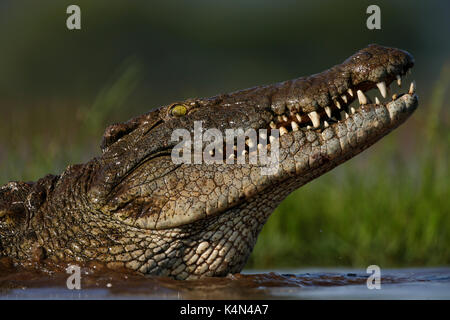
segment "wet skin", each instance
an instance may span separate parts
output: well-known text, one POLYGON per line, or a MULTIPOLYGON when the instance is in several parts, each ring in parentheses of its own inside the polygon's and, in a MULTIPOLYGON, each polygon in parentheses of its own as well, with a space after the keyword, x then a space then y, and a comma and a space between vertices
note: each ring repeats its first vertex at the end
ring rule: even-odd
MULTIPOLYGON (((406 120, 417 107, 418 102, 413 82, 402 95, 389 96, 389 84, 400 80, 414 64, 412 56, 405 51, 370 44, 340 64, 321 73, 272 85, 257 87, 204 99, 190 99, 165 106, 125 122, 108 127, 103 138, 101 155, 84 164, 70 166, 59 176, 49 175, 33 183, 11 182, 0 189, 0 253, 19 262, 30 261, 100 261, 114 269, 126 268, 145 274, 163 275, 179 279, 193 279, 205 276, 221 276, 242 271, 255 243, 258 234, 272 212, 289 193, 363 151, 406 120), (256 129, 279 130, 279 171, 272 175, 262 175, 260 163, 180 164, 172 162, 171 151, 177 143, 171 139, 172 131, 182 128, 193 134, 195 121, 202 121, 203 129, 216 128, 225 136, 225 129, 256 129), (372 89, 380 91, 373 103, 364 93, 372 89), (354 99, 360 103, 351 106, 354 99)), ((256 150, 259 141, 247 141, 247 153, 256 150)), ((221 152, 223 158, 235 157, 233 151, 224 148, 221 152)))

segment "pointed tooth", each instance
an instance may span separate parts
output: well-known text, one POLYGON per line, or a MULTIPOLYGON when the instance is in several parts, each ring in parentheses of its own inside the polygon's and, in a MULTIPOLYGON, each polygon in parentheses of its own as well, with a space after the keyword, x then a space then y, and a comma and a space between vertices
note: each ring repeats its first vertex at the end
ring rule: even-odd
POLYGON ((312 128, 309 124, 307 127, 307 130, 311 130, 312 128))
POLYGON ((279 114, 277 117, 277 122, 281 122, 282 120, 282 118, 279 114))
POLYGON ((367 104, 367 99, 363 92, 361 90, 357 90, 358 99, 360 104, 363 105, 367 104))
POLYGON ((270 124, 269 124, 272 129, 276 129, 276 124, 272 121, 271 120, 270 124))
POLYGON ((392 100, 396 100, 398 96, 396 95, 398 94, 393 94, 392 99, 392 100))
POLYGON ((209 150, 209 155, 213 156, 214 154, 214 150, 212 149, 213 150, 209 150))
POLYGON ((344 111, 345 117, 347 120, 349 117, 348 113, 344 111))
POLYGON ((341 97, 344 102, 347 103, 348 103, 348 99, 347 99, 346 95, 342 95, 341 97))
POLYGON ((293 131, 298 131, 299 129, 299 128, 298 124, 294 121, 293 122, 292 120, 291 125, 293 131))
POLYGON ((316 128, 320 126, 320 117, 316 111, 314 111, 309 113, 308 114, 308 115, 312 122, 314 127, 316 128))
POLYGON ((328 117, 331 118, 332 114, 331 116, 331 108, 328 106, 326 106, 325 109, 325 111, 328 117))
POLYGON ((284 134, 288 133, 287 129, 285 127, 281 126, 280 129, 280 136, 284 135, 284 134))
POLYGON ((354 107, 351 107, 350 110, 353 115, 356 111, 354 107))
POLYGON ((302 118, 298 113, 296 114, 295 115, 295 116, 298 122, 302 122, 302 118))
POLYGON ((287 122, 288 120, 287 116, 285 115, 283 115, 282 118, 283 121, 287 122))
POLYGON ((341 106, 338 100, 335 100, 334 102, 338 109, 341 109, 341 106))
POLYGON ((409 92, 409 94, 411 94, 415 93, 415 88, 416 86, 415 81, 412 81, 410 85, 409 92))
POLYGON ((354 96, 353 91, 350 87, 347 91, 352 98, 354 96))
POLYGON ((375 100, 376 104, 380 104, 380 102, 378 98, 378 97, 375 96, 375 100))
POLYGON ((383 98, 386 98, 387 95, 387 91, 386 84, 383 80, 382 82, 378 82, 377 85, 377 86, 383 98))
POLYGON ((401 86, 401 76, 399 75, 396 76, 397 80, 397 83, 400 88, 401 86))
POLYGON ((233 147, 234 152, 235 151, 237 151, 237 146, 235 144, 233 147))
POLYGON ((329 123, 326 121, 324 121, 324 126, 325 128, 329 127, 329 123))
POLYGON ((245 156, 247 153, 248 155, 248 151, 247 150, 243 150, 241 154, 245 156))

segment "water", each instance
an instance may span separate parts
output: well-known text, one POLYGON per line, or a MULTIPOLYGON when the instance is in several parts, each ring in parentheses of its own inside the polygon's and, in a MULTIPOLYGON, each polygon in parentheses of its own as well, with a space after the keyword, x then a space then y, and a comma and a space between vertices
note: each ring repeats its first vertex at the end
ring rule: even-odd
POLYGON ((429 268, 381 270, 381 289, 368 290, 367 283, 368 274, 364 270, 346 269, 305 269, 274 272, 248 271, 223 278, 210 278, 192 281, 178 281, 167 278, 115 272, 111 270, 82 267, 81 290, 68 290, 65 282, 69 275, 62 272, 25 270, 8 268, 0 270, 0 299, 450 299, 450 268, 429 268))

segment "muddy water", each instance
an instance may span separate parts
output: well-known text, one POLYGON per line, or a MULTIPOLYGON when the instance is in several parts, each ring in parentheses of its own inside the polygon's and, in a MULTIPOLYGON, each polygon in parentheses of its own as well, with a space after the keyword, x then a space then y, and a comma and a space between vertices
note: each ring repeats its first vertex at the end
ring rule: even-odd
POLYGON ((167 278, 146 276, 130 273, 114 272, 97 265, 85 266, 81 268, 81 290, 67 290, 66 280, 69 275, 61 271, 27 269, 15 267, 11 265, 0 265, 0 299, 450 299, 450 268, 399 269, 381 270, 381 290, 367 289, 367 276, 365 270, 323 269, 295 270, 287 272, 256 272, 248 271, 223 278, 210 278, 192 281, 178 281, 167 278))

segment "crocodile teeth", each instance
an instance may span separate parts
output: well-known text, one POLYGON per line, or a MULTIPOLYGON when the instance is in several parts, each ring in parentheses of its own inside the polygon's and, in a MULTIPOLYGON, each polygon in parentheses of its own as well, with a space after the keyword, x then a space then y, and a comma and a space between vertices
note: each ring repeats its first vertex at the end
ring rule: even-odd
POLYGON ((392 99, 392 100, 396 100, 398 96, 396 95, 398 94, 393 94, 392 99))
POLYGON ((299 129, 299 127, 295 121, 293 121, 292 120, 291 125, 293 131, 298 131, 299 129))
POLYGON ((350 110, 353 115, 356 111, 354 107, 351 107, 350 110))
POLYGON ((282 118, 283 121, 287 122, 288 120, 287 116, 285 115, 283 115, 282 118))
POLYGON ((297 113, 298 114, 295 114, 297 120, 300 122, 302 121, 302 117, 297 113))
POLYGON ((325 128, 329 127, 329 123, 326 121, 324 121, 324 126, 325 128))
POLYGON ((212 157, 214 154, 214 150, 209 150, 209 153, 212 157))
POLYGON ((415 81, 412 81, 410 85, 409 92, 409 94, 411 94, 415 93, 415 81))
POLYGON ((383 80, 383 82, 379 82, 378 81, 377 86, 383 98, 386 98, 387 94, 387 91, 386 84, 383 80))
POLYGON ((341 96, 341 97, 344 102, 347 103, 348 103, 347 97, 344 95, 341 96))
POLYGON ((329 118, 331 118, 332 114, 331 116, 331 108, 327 106, 324 108, 326 113, 329 118))
POLYGON ((255 144, 254 143, 253 141, 249 139, 249 140, 246 141, 246 144, 250 147, 248 148, 253 148, 255 144))
POLYGON ((272 121, 271 120, 270 124, 269 124, 272 129, 276 129, 276 124, 272 121))
POLYGON ((376 104, 380 104, 380 102, 378 98, 376 96, 375 99, 376 104))
POLYGON ((347 120, 349 117, 348 113, 344 111, 345 117, 347 120))
POLYGON ((339 101, 335 100, 334 102, 338 109, 341 109, 341 105, 340 105, 339 101))
POLYGON ((363 92, 361 90, 357 90, 358 99, 360 104, 363 105, 367 104, 367 99, 363 92))
POLYGON ((399 75, 396 76, 397 80, 397 83, 400 88, 401 86, 401 76, 399 75))
POLYGON ((347 91, 352 98, 354 96, 353 92, 351 88, 350 87, 347 91))
POLYGON ((316 111, 315 111, 308 113, 308 115, 311 120, 313 124, 314 128, 316 128, 320 126, 320 117, 316 111))
POLYGON ((307 130, 311 130, 312 128, 309 124, 307 127, 307 130))

